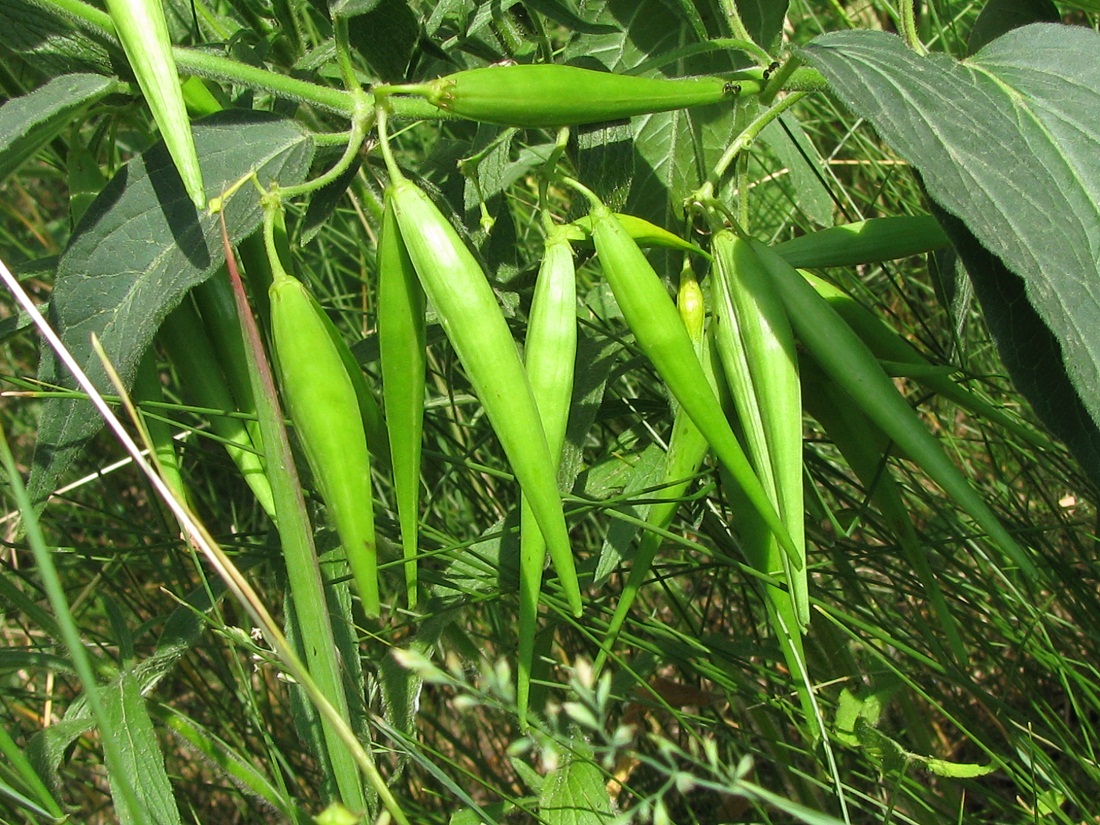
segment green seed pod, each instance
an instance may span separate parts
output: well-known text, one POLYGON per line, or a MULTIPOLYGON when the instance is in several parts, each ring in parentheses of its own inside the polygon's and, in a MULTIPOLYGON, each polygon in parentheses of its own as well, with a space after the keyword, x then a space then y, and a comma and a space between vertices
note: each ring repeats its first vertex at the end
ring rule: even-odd
MULTIPOLYGON (((847 393, 828 378, 812 358, 805 358, 801 372, 805 410, 822 426, 830 440, 863 484, 920 580, 950 648, 950 655, 963 667, 968 661, 967 650, 929 561, 930 555, 926 546, 919 538, 899 485, 886 461, 885 445, 873 435, 880 432, 855 404, 847 393)), ((936 636, 930 633, 931 644, 937 644, 936 636)))
POLYGON ((795 268, 845 267, 898 259, 925 253, 949 246, 950 241, 938 222, 930 215, 915 216, 897 216, 871 219, 824 229, 777 244, 773 249, 795 268))
MULTIPOLYGON (((642 218, 627 214, 615 213, 616 217, 633 240, 641 247, 659 247, 675 249, 706 255, 702 249, 673 233, 642 218)), ((568 237, 571 241, 591 244, 592 224, 590 216, 585 216, 567 225, 568 237)))
MULTIPOLYGON (((754 565, 765 564, 761 572, 786 577, 795 603, 798 627, 804 632, 809 621, 803 500, 802 405, 795 342, 785 308, 748 243, 726 228, 713 236, 716 339, 732 396, 754 466, 801 555, 801 564, 790 565, 778 548, 746 548, 754 565)), ((774 538, 765 534, 757 537, 768 545, 774 545, 774 538)))
MULTIPOLYGON (((147 410, 142 407, 142 418, 157 468, 166 484, 181 501, 189 502, 190 498, 182 476, 181 467, 171 427, 158 410, 147 410)), ((131 392, 133 399, 139 406, 143 403, 163 403, 164 398, 154 350, 150 348, 140 360, 131 392)))
POLYGON ((1013 418, 955 381, 946 371, 932 364, 911 344, 855 298, 834 284, 810 272, 800 271, 801 275, 833 308, 879 360, 901 366, 921 384, 966 409, 999 425, 1041 449, 1054 449, 1053 444, 1045 435, 1013 418))
POLYGON ((172 45, 161 0, 107 0, 107 6, 121 44, 140 87, 188 193, 197 208, 206 209, 206 199, 200 167, 172 50, 172 45))
POLYGON ((263 453, 263 443, 247 360, 244 348, 244 339, 226 267, 222 266, 205 281, 194 288, 192 292, 204 326, 217 353, 219 362, 238 410, 247 416, 245 424, 253 444, 263 453))
POLYGON ((527 375, 495 295, 482 270, 454 228, 424 192, 407 179, 394 179, 387 191, 401 235, 421 283, 484 408, 543 533, 564 592, 572 609, 578 616, 583 608, 556 476, 556 472, 527 375))
POLYGON ((383 385, 383 396, 392 463, 395 494, 402 540, 408 606, 414 608, 417 600, 417 576, 416 557, 418 549, 420 472, 425 391, 426 349, 425 296, 401 237, 391 202, 387 202, 384 209, 383 224, 377 250, 378 286, 378 334, 383 385))
POLYGON ((344 549, 365 611, 369 616, 379 615, 380 607, 369 451, 358 398, 339 345, 332 339, 324 312, 300 281, 278 270, 269 292, 273 344, 281 391, 299 440, 344 549))
POLYGON ((691 340, 663 284, 642 252, 606 205, 598 204, 592 207, 593 238, 606 277, 619 306, 640 347, 653 364, 675 398, 706 438, 719 460, 743 489, 746 496, 776 536, 794 564, 801 560, 801 554, 789 535, 767 493, 752 468, 722 411, 717 398, 707 381, 691 340))
POLYGON ((730 80, 719 77, 664 79, 623 75, 558 64, 528 64, 479 68, 458 72, 427 84, 427 99, 436 106, 463 118, 507 126, 553 128, 623 119, 639 115, 731 101, 740 96, 758 93, 762 85, 754 79, 730 80))
POLYGON ((189 297, 184 300, 163 322, 159 335, 160 342, 178 374, 185 391, 200 407, 220 412, 210 416, 211 428, 220 439, 266 513, 275 521, 274 499, 259 449, 252 441, 244 419, 237 415, 240 411, 228 387, 228 382, 202 320, 189 297))
POLYGON ((886 433, 985 530, 1002 551, 1028 575, 1036 575, 1035 565, 947 456, 916 413, 899 393, 872 353, 847 324, 798 272, 768 246, 753 240, 752 246, 786 308, 794 330, 805 347, 830 378, 847 391, 864 413, 886 433))
MULTIPOLYGON (((560 229, 546 240, 543 260, 537 277, 525 342, 525 366, 556 472, 565 440, 572 398, 577 341, 576 290, 573 253, 564 230, 560 229)), ((534 657, 538 607, 546 546, 525 495, 521 504, 519 637, 517 699, 519 719, 525 723, 530 693, 530 678, 534 657)))
MULTIPOLYGON (((646 519, 648 529, 644 532, 632 562, 631 570, 602 640, 593 668, 596 674, 601 671, 658 552, 664 541, 664 533, 672 523, 683 497, 709 450, 706 439, 681 407, 676 410, 665 459, 662 488, 659 494, 662 499, 651 506, 646 519)), ((677 303, 677 309, 708 380, 712 386, 714 377, 705 350, 704 328, 706 311, 703 293, 688 262, 681 271, 677 303)))

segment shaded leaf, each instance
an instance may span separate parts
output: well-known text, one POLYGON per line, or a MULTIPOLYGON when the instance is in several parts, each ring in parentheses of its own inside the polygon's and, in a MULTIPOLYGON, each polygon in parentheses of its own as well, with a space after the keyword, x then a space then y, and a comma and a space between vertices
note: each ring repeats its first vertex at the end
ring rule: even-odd
POLYGON ((973 54, 1001 35, 1021 26, 1038 22, 1059 22, 1061 18, 1057 8, 1051 0, 988 0, 975 22, 971 30, 967 45, 968 53, 973 54))
POLYGON ((104 74, 116 74, 116 65, 126 71, 128 64, 117 45, 102 43, 77 28, 54 7, 43 5, 26 0, 0 0, 0 18, 5 22, 0 28, 0 42, 22 58, 26 66, 49 75, 89 72, 104 74))
POLYGON ((8 101, 0 107, 0 182, 7 178, 90 106, 107 95, 124 88, 123 84, 112 78, 91 74, 73 74, 56 78, 28 94, 8 101))
POLYGON ((833 225, 833 201, 822 174, 824 162, 813 143, 806 134, 798 120, 789 112, 785 112, 762 132, 760 137, 768 145, 779 161, 789 171, 791 188, 797 193, 797 207, 811 220, 819 226, 829 227, 833 225))
POLYGON ((349 0, 349 4, 357 3, 369 7, 353 13, 359 15, 349 21, 349 38, 352 44, 382 81, 392 83, 403 82, 406 78, 406 71, 421 34, 420 22, 405 0, 349 0))
MULTIPOLYGON (((893 150, 918 168, 930 197, 964 224, 974 243, 953 232, 980 297, 1006 363, 1032 370, 1039 386, 1022 379, 1020 388, 1041 415, 1060 373, 1064 373, 1090 416, 1083 419, 1067 388, 1059 390, 1057 406, 1047 412, 1047 424, 1071 445, 1096 444, 1100 407, 1100 295, 1095 287, 1100 273, 1100 117, 1100 35, 1086 28, 1037 23, 1016 29, 995 40, 966 62, 957 62, 940 54, 920 58, 891 35, 874 32, 846 32, 820 36, 800 52, 826 76, 835 94, 855 113, 868 119, 893 150), (1038 352, 1031 347, 1043 336, 1034 325, 1039 319, 1053 338, 1038 352), (1004 278, 1007 272, 1021 279, 1022 290, 1004 278), (1025 296, 1038 319, 1019 305, 1025 296), (1005 289, 1001 302, 987 298, 1005 289)), ((1079 459, 1096 467, 1094 459, 1078 450, 1079 459)))
POLYGON ((788 0, 736 0, 736 4, 746 28, 757 44, 770 51, 776 45, 782 30, 788 7, 788 0))
POLYGON ((1034 411, 1055 436, 1068 446, 1087 473, 1100 484, 1100 432, 1074 387, 1063 363, 1063 351, 1058 341, 1028 300, 1024 281, 1009 270, 1002 261, 984 248, 962 222, 940 210, 936 211, 966 269, 985 314, 987 326, 997 343, 1000 356, 1014 384, 1029 401, 1034 411))
MULTIPOLYGON (((189 289, 202 281, 224 262, 218 216, 197 214, 162 143, 158 144, 122 168, 87 211, 61 258, 51 306, 50 321, 78 362, 102 391, 111 392, 104 370, 90 345, 94 334, 128 387, 161 321, 189 289)), ((312 140, 294 123, 262 113, 228 111, 195 126, 196 145, 207 177, 207 195, 214 197, 251 170, 257 170, 262 183, 294 184, 303 180, 312 156, 312 140)), ((74 399, 50 399, 44 403, 29 490, 34 500, 41 501, 102 423, 88 402, 74 399)), ((245 185, 229 202, 224 215, 234 243, 254 232, 262 217, 256 188, 245 185)), ((38 376, 47 383, 70 387, 75 385, 52 353, 44 353, 38 376)))

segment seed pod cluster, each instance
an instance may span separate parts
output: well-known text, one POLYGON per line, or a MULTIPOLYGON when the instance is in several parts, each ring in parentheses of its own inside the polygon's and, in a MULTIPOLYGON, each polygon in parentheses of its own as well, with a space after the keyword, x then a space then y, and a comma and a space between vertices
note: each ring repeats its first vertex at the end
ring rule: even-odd
POLYGON ((255 416, 255 407, 247 408, 248 398, 235 396, 230 389, 232 372, 223 369, 223 354, 217 351, 207 331, 207 326, 189 296, 163 321, 158 337, 160 343, 178 375, 186 395, 201 407, 215 412, 210 415, 210 427, 222 442, 261 506, 271 518, 275 519, 274 497, 266 474, 262 455, 263 445, 253 440, 246 421, 255 416))
POLYGON ((1026 574, 1035 575, 1035 564, 1008 532, 961 472, 947 457, 937 441, 895 386, 867 346, 829 304, 792 266, 770 247, 754 240, 750 245, 784 305, 796 335, 828 377, 846 391, 856 405, 976 521, 1008 558, 1026 574))
POLYGON ((488 416, 543 535, 564 592, 574 613, 581 614, 580 592, 561 500, 556 483, 556 470, 530 383, 505 318, 484 272, 449 221, 421 189, 391 168, 391 182, 386 192, 387 209, 391 209, 403 243, 423 290, 438 314, 440 322, 488 416))
POLYGON ((608 207, 596 202, 591 211, 593 240, 606 278, 626 321, 642 350, 652 363, 674 397, 709 443, 718 459, 726 468, 795 564, 800 557, 799 550, 790 537, 771 500, 754 471, 726 418, 698 360, 691 340, 663 284, 641 250, 608 207))
POLYGON ((730 229, 722 229, 712 239, 715 322, 715 339, 746 446, 754 467, 799 552, 800 559, 794 564, 765 531, 756 531, 756 542, 744 542, 751 563, 760 571, 787 581, 788 590, 771 593, 793 620, 790 629, 803 631, 810 620, 805 563, 802 464, 802 405, 794 338, 785 310, 750 246, 730 229), (786 611, 787 602, 793 602, 793 611, 786 611))
MULTIPOLYGON (((663 533, 671 524, 693 477, 698 471, 709 449, 708 442, 683 408, 676 409, 664 462, 663 481, 660 495, 663 500, 652 504, 646 519, 648 529, 643 535, 633 559, 630 572, 606 632, 593 667, 596 673, 600 672, 620 631, 663 542, 663 533)), ((709 383, 713 386, 714 376, 710 360, 707 356, 705 335, 706 309, 703 292, 688 261, 681 272, 677 301, 677 309, 709 383)))

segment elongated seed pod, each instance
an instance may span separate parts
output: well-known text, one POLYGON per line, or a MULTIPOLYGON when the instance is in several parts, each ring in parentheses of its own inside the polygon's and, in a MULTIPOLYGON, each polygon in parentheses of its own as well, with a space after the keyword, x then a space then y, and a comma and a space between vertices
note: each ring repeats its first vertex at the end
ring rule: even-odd
POLYGON ((330 335, 323 311, 299 280, 278 270, 269 291, 273 343, 280 387, 299 440, 345 552, 366 614, 373 617, 380 612, 376 544, 368 446, 358 398, 339 347, 330 335))
MULTIPOLYGON (((601 641, 601 648, 593 664, 594 673, 600 673, 659 550, 664 541, 663 533, 672 523, 683 497, 709 449, 707 440, 680 406, 674 414, 673 426, 666 453, 660 501, 652 504, 646 518, 648 529, 643 534, 617 605, 601 641)), ((681 272, 677 303, 677 309, 695 349, 708 381, 713 385, 714 376, 705 352, 705 304, 702 290, 689 264, 681 272)))
POLYGON ((263 443, 246 355, 244 349, 244 340, 227 269, 223 266, 192 291, 197 306, 204 326, 215 349, 229 389, 238 408, 245 417, 245 424, 252 442, 259 451, 263 454, 263 443))
POLYGON ((739 96, 758 93, 762 85, 755 79, 729 80, 719 77, 663 79, 623 75, 556 64, 527 64, 487 67, 463 71, 429 82, 427 99, 435 105, 462 118, 508 126, 553 128, 622 119, 644 114, 661 112, 734 100, 739 96))
POLYGON ((475 258, 442 213, 419 187, 406 179, 395 179, 387 190, 403 241, 422 285, 481 402, 542 531, 562 587, 573 611, 579 616, 582 610, 580 591, 552 459, 530 385, 512 337, 492 289, 475 258))
MULTIPOLYGON (((868 433, 877 430, 847 394, 826 376, 812 358, 805 358, 801 372, 805 409, 824 429, 829 438, 861 481, 916 573, 925 591, 953 657, 961 666, 968 662, 967 650, 929 561, 929 551, 919 538, 901 493, 900 487, 886 462, 887 457, 873 437, 869 438, 868 433)), ((936 636, 931 636, 931 642, 937 644, 936 636)))
POLYGON ((592 207, 593 237, 604 273, 625 319, 638 343, 674 396, 706 438, 718 459, 728 470, 778 539, 794 564, 800 560, 800 552, 788 534, 770 498, 753 470, 727 420, 697 358, 690 338, 663 284, 636 243, 628 235, 610 209, 601 204, 592 207))
MULTIPOLYGON (((572 397, 577 343, 576 289, 573 253, 565 230, 561 229, 547 239, 532 301, 525 343, 525 366, 556 472, 565 440, 572 397)), ((517 701, 519 719, 525 724, 530 693, 530 677, 534 656, 538 608, 546 545, 527 498, 523 495, 521 505, 519 635, 517 701)))
POLYGON ((266 513, 275 521, 274 497, 264 467, 262 457, 253 443, 244 420, 240 417, 236 401, 228 389, 228 383, 202 321, 190 298, 186 298, 165 320, 160 331, 159 340, 179 376, 185 392, 201 407, 221 412, 210 416, 211 429, 223 442, 225 448, 266 513))
POLYGON ((1041 449, 1053 449, 1053 443, 1043 434, 1015 419, 958 383, 944 371, 938 369, 911 344, 855 298, 834 284, 810 272, 799 271, 803 278, 826 300, 878 359, 904 365, 912 365, 911 373, 918 382, 962 407, 999 425, 1041 449))
MULTIPOLYGON (((164 418, 160 417, 160 411, 142 409, 143 423, 147 432, 157 468, 173 493, 182 501, 186 502, 190 500, 183 478, 178 454, 171 427, 164 418)), ((140 406, 143 402, 163 403, 164 398, 154 350, 150 347, 140 360, 132 389, 133 400, 140 406)))
POLYGON ((201 171, 172 50, 172 45, 161 0, 107 0, 107 7, 124 51, 188 194, 198 209, 205 209, 206 201, 201 171))
POLYGON ((818 295, 802 276, 771 248, 757 241, 751 244, 787 309, 788 315, 799 339, 832 380, 845 389, 867 416, 885 432, 988 533, 993 542, 1028 575, 1036 575, 1035 565, 1007 531, 985 502, 951 461, 914 411, 896 389, 871 352, 824 298, 818 295))
POLYGON ((420 475, 425 389, 426 349, 425 296, 401 236, 391 201, 384 206, 383 222, 377 256, 378 280, 378 334, 383 385, 383 397, 392 462, 395 496, 401 532, 408 606, 413 609, 417 601, 417 565, 420 475))
MULTIPOLYGON (((725 229, 714 234, 711 248, 714 256, 716 335, 724 365, 738 360, 735 369, 725 369, 742 424, 748 435, 747 442, 756 472, 768 490, 788 532, 801 553, 802 564, 790 565, 783 554, 763 549, 750 551, 763 558, 774 556, 783 568, 762 570, 773 575, 781 571, 788 582, 794 602, 799 630, 804 632, 810 618, 805 563, 805 541, 802 466, 802 403, 794 338, 785 309, 751 247, 731 230, 725 229)), ((763 540, 774 543, 769 535, 763 540)))
POLYGON ((773 249, 795 268, 815 268, 853 266, 897 259, 925 253, 949 246, 951 242, 936 220, 930 215, 916 216, 896 216, 870 219, 820 230, 777 244, 773 249))

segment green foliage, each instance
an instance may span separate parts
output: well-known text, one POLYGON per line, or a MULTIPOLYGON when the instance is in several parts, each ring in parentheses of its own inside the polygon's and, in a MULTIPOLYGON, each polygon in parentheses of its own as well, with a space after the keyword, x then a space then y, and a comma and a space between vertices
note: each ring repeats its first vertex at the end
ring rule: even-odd
POLYGON ((117 41, 109 15, 78 0, 0 0, 0 353, 3 473, 0 477, 0 819, 44 821, 514 823, 908 822, 1079 823, 1093 815, 1100 692, 1094 487, 1100 462, 1100 339, 1096 301, 1100 115, 1095 2, 768 3, 761 0, 218 0, 165 3, 171 56, 117 41), (90 396, 125 418, 128 392, 173 474, 164 488, 120 428, 106 434, 90 396), (178 69, 191 123, 167 120, 134 80, 146 58, 178 69), (185 186, 165 145, 192 130, 204 191, 185 186), (268 297, 283 268, 300 280, 293 319, 268 297), (44 308, 59 346, 34 336, 35 307, 44 308), (70 378, 65 349, 92 383, 70 378))
POLYGON ((1097 216, 1096 182, 1098 177, 1092 127, 1100 121, 1100 97, 1090 80, 1100 74, 1100 37, 1087 29, 1039 24, 1011 30, 962 64, 938 56, 918 57, 893 38, 869 32, 827 34, 804 46, 804 55, 825 74, 837 96, 853 111, 869 119, 886 142, 919 171, 931 197, 954 218, 954 240, 998 338, 1002 354, 1019 385, 1055 431, 1078 449, 1084 466, 1095 467, 1100 409, 1100 340, 1084 332, 1096 326, 1100 310, 1092 285, 1100 272, 1089 238, 1097 216), (1021 292, 1010 282, 1015 277, 1022 279, 1024 296, 1039 318, 1016 306, 1021 292), (1083 419, 1072 401, 1075 389, 1092 419, 1083 419), (1042 344, 1044 324, 1057 344, 1042 344), (898 117, 908 110, 920 117, 898 117))

